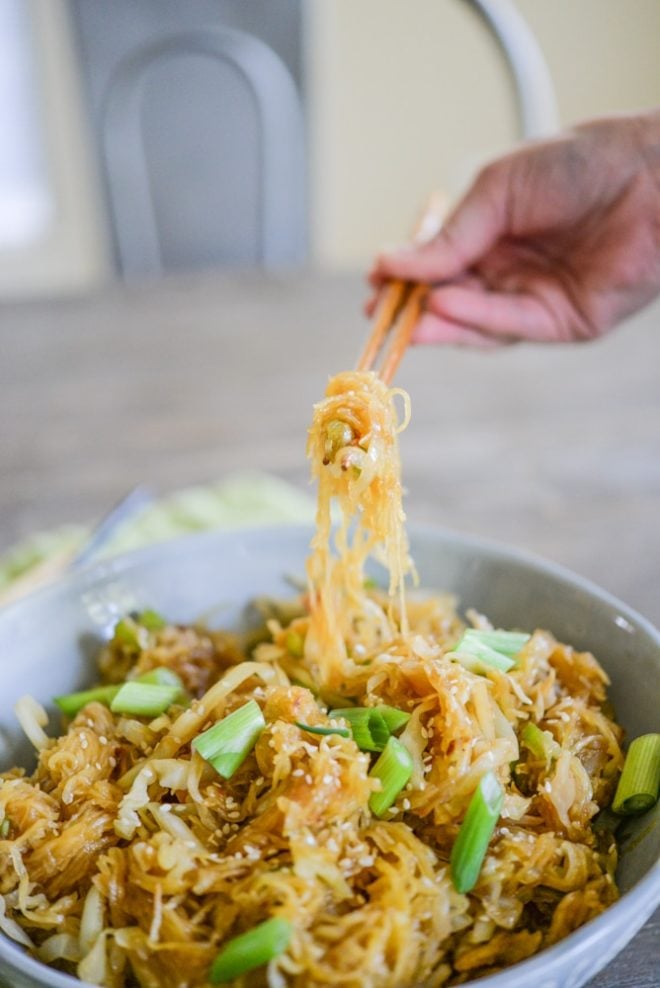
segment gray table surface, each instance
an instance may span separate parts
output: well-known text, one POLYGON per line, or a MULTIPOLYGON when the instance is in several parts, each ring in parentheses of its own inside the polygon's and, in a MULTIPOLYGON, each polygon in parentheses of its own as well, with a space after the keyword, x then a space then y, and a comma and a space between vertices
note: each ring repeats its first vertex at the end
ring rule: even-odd
MULTIPOLYGON (((39 528, 96 518, 132 486, 143 481, 160 493, 254 467, 306 485, 305 436, 312 402, 321 396, 328 375, 353 364, 368 329, 358 310, 363 293, 358 277, 307 275, 268 277, 253 274, 196 276, 142 285, 112 287, 89 298, 0 305, 0 550, 39 528)), ((660 306, 656 304, 602 341, 580 346, 513 346, 494 353, 416 347, 408 353, 396 382, 412 393, 413 421, 402 439, 408 518, 502 540, 549 557, 591 578, 660 625, 660 306)), ((660 985, 658 943, 660 912, 589 988, 656 988, 660 985)))

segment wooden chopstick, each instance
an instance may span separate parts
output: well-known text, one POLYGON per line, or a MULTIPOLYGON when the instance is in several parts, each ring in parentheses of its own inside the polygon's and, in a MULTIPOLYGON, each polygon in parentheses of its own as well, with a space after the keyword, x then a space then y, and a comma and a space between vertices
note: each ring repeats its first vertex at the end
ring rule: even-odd
POLYGON ((410 284, 400 280, 391 281, 386 287, 383 298, 378 310, 376 321, 357 365, 359 371, 369 370, 373 367, 384 344, 387 336, 393 327, 395 320, 405 303, 410 290, 410 284))
MULTIPOLYGON (((389 334, 393 334, 392 342, 389 350, 384 357, 380 375, 386 383, 390 383, 402 359, 422 310, 428 286, 394 279, 385 288, 374 326, 356 366, 359 371, 372 370, 389 334), (395 331, 397 320, 399 324, 395 331)), ((421 244, 433 239, 439 230, 445 210, 445 199, 438 193, 434 193, 417 223, 412 238, 414 243, 421 244)))
POLYGON ((427 285, 418 284, 413 287, 403 308, 398 326, 393 336, 392 343, 385 357, 380 373, 381 378, 385 383, 390 384, 410 342, 414 328, 417 323, 422 311, 425 299, 429 289, 427 285))

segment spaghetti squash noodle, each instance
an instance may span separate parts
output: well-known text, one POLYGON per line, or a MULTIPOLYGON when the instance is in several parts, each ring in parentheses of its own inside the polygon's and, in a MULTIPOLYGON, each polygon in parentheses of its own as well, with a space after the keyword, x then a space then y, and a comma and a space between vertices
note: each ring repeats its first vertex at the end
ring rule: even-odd
POLYGON ((0 929, 41 961, 105 988, 198 988, 215 983, 276 988, 414 988, 461 984, 519 961, 566 936, 617 899, 613 835, 593 820, 610 803, 622 764, 621 733, 607 706, 607 676, 594 656, 557 641, 546 629, 501 630, 473 610, 462 616, 451 594, 403 589, 414 573, 405 532, 397 436, 408 417, 408 399, 369 373, 344 373, 330 381, 325 399, 316 406, 307 446, 319 487, 318 515, 304 592, 290 601, 257 601, 259 627, 240 634, 170 624, 151 611, 124 617, 100 655, 101 686, 56 700, 65 717, 62 733, 51 737, 45 712, 34 700, 20 703, 17 713, 38 754, 32 775, 17 767, 0 775, 0 929), (364 575, 370 555, 389 573, 382 588, 364 575))

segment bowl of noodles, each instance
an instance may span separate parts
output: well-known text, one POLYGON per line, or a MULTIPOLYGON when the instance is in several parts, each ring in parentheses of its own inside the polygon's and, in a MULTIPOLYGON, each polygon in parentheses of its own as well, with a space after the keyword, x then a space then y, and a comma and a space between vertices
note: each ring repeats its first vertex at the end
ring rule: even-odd
POLYGON ((435 529, 405 531, 398 464, 396 396, 369 375, 332 380, 310 430, 309 452, 320 489, 316 529, 279 528, 199 535, 149 548, 89 568, 0 612, 0 729, 0 976, 17 988, 74 988, 81 983, 118 988, 204 988, 208 985, 409 988, 464 984, 579 988, 627 943, 658 903, 657 711, 660 635, 646 620, 603 591, 563 569, 505 547, 435 529), (624 754, 631 739, 640 739, 641 759, 624 754))

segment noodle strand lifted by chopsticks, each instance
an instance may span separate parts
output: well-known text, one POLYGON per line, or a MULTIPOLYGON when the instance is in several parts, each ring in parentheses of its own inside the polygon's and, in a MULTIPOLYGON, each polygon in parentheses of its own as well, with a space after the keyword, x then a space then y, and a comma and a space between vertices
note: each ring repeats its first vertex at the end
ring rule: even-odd
POLYGON ((307 450, 318 485, 316 531, 308 564, 311 618, 306 641, 306 657, 312 664, 321 684, 337 687, 346 671, 348 654, 355 628, 373 621, 373 603, 365 592, 365 565, 369 555, 377 559, 388 569, 390 608, 380 621, 380 641, 391 639, 400 629, 404 634, 408 631, 403 579, 412 569, 404 523, 398 436, 409 420, 409 401, 405 392, 389 389, 374 372, 352 372, 341 373, 330 381, 324 400, 315 406, 307 450), (334 537, 336 552, 332 548, 332 503, 337 502, 341 517, 334 537), (404 398, 404 420, 400 425, 394 400, 398 394, 404 398), (398 626, 391 603, 398 597, 398 626))

